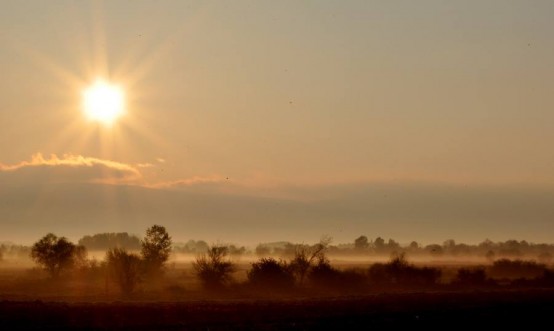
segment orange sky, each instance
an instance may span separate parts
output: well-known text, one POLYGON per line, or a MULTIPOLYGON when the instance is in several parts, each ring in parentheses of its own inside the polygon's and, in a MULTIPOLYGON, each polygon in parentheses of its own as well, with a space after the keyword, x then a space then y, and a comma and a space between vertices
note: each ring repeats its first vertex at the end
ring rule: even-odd
MULTIPOLYGON (((108 2, 62 1, 36 2, 6 1, 0 14, 0 195, 20 195, 28 204, 0 207, 0 229, 18 232, 23 240, 28 237, 17 221, 33 222, 43 211, 35 200, 56 185, 116 185, 131 189, 206 195, 242 196, 319 203, 329 197, 345 203, 365 196, 360 187, 407 187, 396 202, 401 213, 337 204, 331 212, 304 205, 273 210, 303 226, 302 219, 322 220, 321 229, 305 225, 305 236, 312 230, 314 238, 325 232, 345 240, 357 234, 375 231, 408 240, 411 234, 430 240, 452 238, 475 240, 496 236, 545 240, 544 230, 553 227, 549 203, 531 204, 530 197, 549 199, 554 182, 554 101, 552 91, 554 44, 552 40, 554 3, 542 1, 339 1, 212 1, 112 1, 108 2), (82 113, 82 91, 99 77, 121 85, 126 92, 126 114, 109 127, 91 121, 82 113), (460 221, 460 207, 473 211, 465 216, 488 231, 467 230, 460 221), (524 215, 535 205, 530 227, 510 215, 524 215), (439 196, 448 207, 438 214, 428 213, 439 196), (494 231, 508 218, 509 225, 501 235, 494 231), (464 208, 448 198, 471 201, 464 208), (419 195, 429 199, 417 206, 419 195), (440 194, 429 188, 441 186, 440 194)), ((130 202, 119 219, 117 213, 95 216, 121 220, 121 227, 141 233, 130 202)), ((224 214, 210 216, 214 224, 231 222, 224 214)), ((78 236, 85 228, 58 228, 78 236)), ((295 232, 291 225, 283 226, 282 236, 295 232)), ((192 213, 191 228, 203 218, 192 213)), ((177 224, 176 215, 167 215, 166 223, 177 224)), ((189 236, 211 236, 195 230, 189 236)), ((110 222, 98 228, 118 228, 110 222)), ((89 205, 101 204, 94 195, 89 205)), ((261 232, 266 225, 262 218, 258 224, 261 232)), ((256 217, 239 213, 232 217, 256 217)), ((236 236, 237 240, 249 240, 247 236, 236 236)))

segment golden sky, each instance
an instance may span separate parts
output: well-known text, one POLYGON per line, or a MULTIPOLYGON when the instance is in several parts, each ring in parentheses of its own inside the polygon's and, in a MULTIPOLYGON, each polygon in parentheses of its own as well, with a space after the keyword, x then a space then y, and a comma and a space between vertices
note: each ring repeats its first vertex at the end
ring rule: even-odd
MULTIPOLYGON (((188 227, 180 224, 176 205, 162 204, 160 196, 149 198, 156 210, 176 209, 164 217, 169 229, 191 233, 177 236, 246 241, 286 218, 277 237, 297 239, 296 233, 316 238, 325 232, 343 241, 364 233, 410 239, 434 240, 452 238, 478 241, 487 237, 546 240, 544 229, 554 229, 552 203, 554 176, 554 100, 553 96, 554 59, 554 2, 546 1, 124 1, 7 1, 1 2, 0 25, 0 194, 15 204, 0 206, 0 230, 18 233, 22 241, 44 229, 78 237, 97 228, 48 220, 34 232, 25 232, 22 224, 33 224, 47 211, 39 201, 60 185, 78 185, 77 192, 102 186, 111 193, 82 197, 88 205, 116 204, 119 211, 95 216, 113 221, 98 220, 98 231, 120 229, 140 233, 149 219, 140 220, 136 207, 145 197, 123 203, 108 194, 128 195, 133 190, 177 195, 176 202, 206 195, 217 204, 228 198, 277 199, 266 219, 257 219, 256 213, 213 213, 191 212, 188 227), (83 90, 100 78, 118 84, 125 93, 125 114, 110 125, 90 121, 82 112, 83 90), (234 223, 242 218, 249 230, 240 235, 217 233, 218 225, 234 223), (379 190, 396 193, 393 205, 380 209, 371 204, 379 190), (195 224, 208 218, 214 224, 209 233, 200 231, 195 224), (338 201, 332 210, 324 209, 327 200, 338 201), (301 204, 280 206, 277 200, 301 204), (523 226, 527 214, 534 226, 523 226), (508 224, 501 233, 496 232, 504 220, 508 224)), ((55 218, 69 218, 80 215, 76 206, 61 207, 55 218)), ((261 208, 258 200, 245 205, 261 208)))

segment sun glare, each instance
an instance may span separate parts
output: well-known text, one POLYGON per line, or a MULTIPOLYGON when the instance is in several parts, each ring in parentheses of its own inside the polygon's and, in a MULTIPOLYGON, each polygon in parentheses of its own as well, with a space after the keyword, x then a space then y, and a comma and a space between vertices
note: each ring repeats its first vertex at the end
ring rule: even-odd
POLYGON ((111 124, 124 113, 124 95, 123 91, 120 87, 101 80, 100 79, 83 91, 83 108, 85 113, 89 119, 101 122, 105 124, 111 124))

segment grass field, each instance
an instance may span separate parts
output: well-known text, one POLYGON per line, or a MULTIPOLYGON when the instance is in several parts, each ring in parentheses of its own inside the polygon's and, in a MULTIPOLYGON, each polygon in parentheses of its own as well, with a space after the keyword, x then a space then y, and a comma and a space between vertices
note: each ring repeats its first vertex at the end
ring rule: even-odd
POLYGON ((0 306, 0 320, 4 330, 38 329, 43 330, 203 330, 347 330, 370 329, 376 327, 405 327, 476 328, 522 327, 529 329, 544 323, 550 324, 554 306, 554 292, 539 290, 519 290, 514 291, 413 293, 394 293, 358 296, 349 296, 318 298, 260 300, 225 300, 193 300, 174 302, 135 301, 87 302, 1 301, 0 306))
MULTIPOLYGON (((416 326, 450 328, 487 326, 492 328, 520 326, 525 328, 549 322, 554 310, 554 289, 502 287, 461 290, 453 286, 441 285, 431 289, 387 289, 376 287, 327 290, 305 287, 287 291, 276 290, 270 287, 255 290, 241 285, 250 264, 246 262, 238 263, 233 277, 237 283, 220 291, 207 291, 200 286, 189 262, 178 262, 168 267, 163 278, 156 281, 145 281, 131 297, 123 297, 113 283, 107 282, 103 273, 69 274, 52 281, 42 270, 23 265, 5 263, 0 270, 0 323, 2 330, 190 330, 328 330, 353 330, 387 326, 394 327, 416 326)), ((458 264, 447 263, 442 265, 434 264, 442 269, 444 277, 449 278, 458 264)), ((346 268, 367 268, 366 264, 350 262, 336 265, 346 268)))

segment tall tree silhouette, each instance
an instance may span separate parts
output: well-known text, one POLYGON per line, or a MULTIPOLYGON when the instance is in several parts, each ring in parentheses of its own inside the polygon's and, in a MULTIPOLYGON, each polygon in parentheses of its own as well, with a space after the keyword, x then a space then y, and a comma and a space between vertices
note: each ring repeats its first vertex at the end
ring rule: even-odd
POLYGON ((160 272, 163 266, 168 259, 171 251, 172 240, 165 228, 165 227, 158 225, 154 225, 147 229, 145 238, 141 242, 141 253, 148 273, 152 274, 156 274, 160 272))

